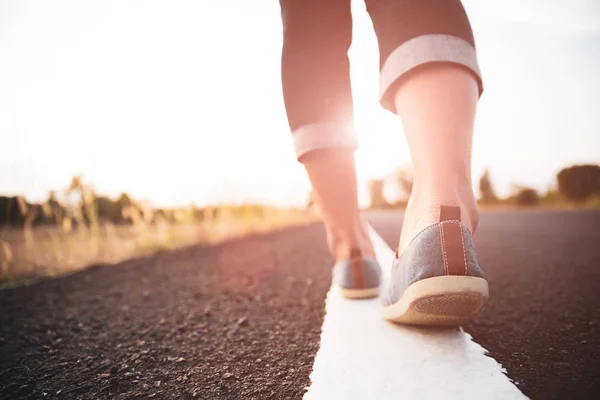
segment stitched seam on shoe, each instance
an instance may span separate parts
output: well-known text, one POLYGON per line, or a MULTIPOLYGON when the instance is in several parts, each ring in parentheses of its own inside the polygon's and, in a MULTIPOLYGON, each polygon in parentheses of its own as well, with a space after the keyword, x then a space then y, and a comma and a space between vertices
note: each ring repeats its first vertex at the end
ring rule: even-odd
MULTIPOLYGON (((455 220, 448 220, 438 223, 441 225, 445 223, 455 223, 459 224, 461 235, 462 248, 463 252, 463 257, 465 268, 465 276, 469 275, 468 274, 468 270, 466 254, 466 250, 464 238, 463 226, 465 226, 461 221, 455 220)), ((448 275, 446 262, 447 263, 445 247, 443 236, 443 226, 440 229, 442 239, 442 243, 444 258, 444 270, 448 275)))
POLYGON ((463 230, 462 226, 463 225, 459 224, 459 228, 461 233, 461 237, 463 254, 465 270, 465 276, 469 275, 468 274, 467 269, 467 262, 465 244, 463 230))
MULTIPOLYGON (((444 221, 436 223, 435 223, 427 227, 422 230, 414 237, 413 238, 406 247, 407 248, 420 236, 426 232, 436 227, 439 227, 441 231, 442 226, 441 225, 448 222, 460 223, 462 227, 462 225, 464 225, 461 221, 455 220, 446 220, 448 221, 444 221)), ((394 258, 398 260, 402 258, 402 254, 400 254, 399 257, 394 258)), ((399 249, 396 249, 396 253, 397 251, 399 249)), ((470 236, 470 231, 469 234, 470 236)))
POLYGON ((453 223, 458 224, 461 232, 461 238, 463 254, 463 258, 465 267, 465 276, 467 276, 467 270, 466 253, 462 226, 463 226, 462 222, 458 220, 448 220, 437 223, 440 225, 440 234, 442 245, 443 255, 444 269, 445 275, 449 275, 449 269, 446 251, 443 230, 443 224, 448 223, 453 223))
POLYGON ((444 237, 443 230, 443 226, 440 226, 440 235, 442 247, 443 257, 444 271, 445 275, 449 275, 448 270, 446 253, 444 237))
POLYGON ((413 238, 409 244, 409 246, 412 242, 413 241, 422 234, 426 232, 431 229, 436 228, 434 227, 439 227, 443 224, 449 222, 458 222, 462 224, 462 222, 457 220, 445 220, 447 221, 438 222, 431 225, 425 228, 421 231, 413 238))
POLYGON ((441 224, 449 222, 450 223, 460 223, 461 227, 467 228, 466 229, 468 234, 471 239, 473 238, 473 237, 470 230, 469 229, 462 221, 456 220, 448 220, 440 222, 437 224, 441 224))
POLYGON ((461 223, 462 225, 462 222, 458 220, 447 220, 440 222, 437 224, 453 223, 461 223))

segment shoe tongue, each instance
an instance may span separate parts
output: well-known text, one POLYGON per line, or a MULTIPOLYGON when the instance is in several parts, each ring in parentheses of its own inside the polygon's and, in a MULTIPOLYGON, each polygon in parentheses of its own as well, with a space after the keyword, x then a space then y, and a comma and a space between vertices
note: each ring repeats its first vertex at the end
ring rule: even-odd
POLYGON ((460 207, 454 206, 452 206, 440 205, 439 210, 439 222, 447 221, 452 220, 461 221, 460 211, 460 207))

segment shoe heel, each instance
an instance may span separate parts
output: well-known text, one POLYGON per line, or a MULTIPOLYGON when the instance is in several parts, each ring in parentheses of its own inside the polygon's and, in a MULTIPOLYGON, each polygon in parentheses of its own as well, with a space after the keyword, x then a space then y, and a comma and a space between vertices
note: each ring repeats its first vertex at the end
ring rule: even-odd
POLYGON ((414 325, 443 326, 456 326, 464 324, 470 321, 486 303, 489 295, 489 288, 486 280, 482 278, 462 276, 443 276, 420 280, 409 286, 400 300, 392 305, 382 308, 382 316, 391 321, 414 325))
POLYGON ((345 298, 350 299, 364 299, 378 297, 379 295, 379 287, 374 287, 376 288, 356 289, 341 288, 342 294, 345 298))

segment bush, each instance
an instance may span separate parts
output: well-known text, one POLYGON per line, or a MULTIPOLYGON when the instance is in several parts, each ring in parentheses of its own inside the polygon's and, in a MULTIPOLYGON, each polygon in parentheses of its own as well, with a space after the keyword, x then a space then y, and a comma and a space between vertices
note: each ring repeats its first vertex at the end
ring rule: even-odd
POLYGON ((563 169, 557 174, 558 187, 559 191, 569 199, 575 201, 583 201, 591 196, 595 194, 600 194, 600 166, 596 165, 578 165, 563 169))
POLYGON ((514 196, 516 203, 520 206, 535 206, 539 204, 540 198, 536 190, 531 188, 521 188, 514 196))

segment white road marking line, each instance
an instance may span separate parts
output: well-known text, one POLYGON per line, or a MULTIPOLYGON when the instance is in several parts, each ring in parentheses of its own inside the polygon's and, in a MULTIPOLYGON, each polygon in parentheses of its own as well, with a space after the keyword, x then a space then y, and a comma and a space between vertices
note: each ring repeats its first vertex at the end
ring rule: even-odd
MULTIPOLYGON (((507 377, 501 365, 486 355, 486 350, 472 340, 471 336, 460 329, 422 329, 392 324, 382 319, 379 312, 379 299, 365 300, 347 300, 342 297, 340 289, 334 285, 329 291, 326 302, 326 314, 322 329, 321 346, 316 356, 311 376, 311 384, 304 396, 304 400, 369 399, 378 400, 401 399, 527 399, 507 377)), ((389 278, 393 252, 376 232, 371 227, 370 234, 375 246, 377 258, 384 271, 384 287, 389 278)))

